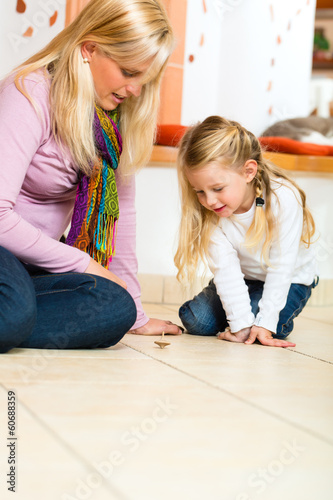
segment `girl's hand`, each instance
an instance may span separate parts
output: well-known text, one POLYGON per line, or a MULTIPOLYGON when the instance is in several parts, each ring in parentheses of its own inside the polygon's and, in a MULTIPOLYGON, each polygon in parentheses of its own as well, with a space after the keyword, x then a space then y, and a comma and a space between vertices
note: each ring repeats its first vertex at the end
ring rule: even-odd
POLYGON ((179 335, 182 333, 182 329, 178 326, 169 321, 160 320, 158 319, 150 318, 148 322, 143 326, 129 331, 128 333, 143 335, 161 335, 163 332, 167 334, 179 335))
POLYGON ((253 344, 256 339, 263 345, 269 346, 284 347, 295 347, 296 344, 284 340, 278 339, 274 339, 272 336, 272 332, 262 327, 252 326, 251 331, 249 338, 244 342, 247 344, 253 344))
POLYGON ((251 330, 250 326, 237 332, 231 333, 230 328, 225 328, 227 329, 223 332, 219 333, 217 336, 218 339, 225 340, 233 342, 244 343, 249 337, 251 330))
POLYGON ((125 282, 113 273, 91 258, 88 266, 86 270, 85 269, 85 273, 90 274, 96 275, 107 279, 116 283, 126 289, 127 289, 127 286, 125 282))

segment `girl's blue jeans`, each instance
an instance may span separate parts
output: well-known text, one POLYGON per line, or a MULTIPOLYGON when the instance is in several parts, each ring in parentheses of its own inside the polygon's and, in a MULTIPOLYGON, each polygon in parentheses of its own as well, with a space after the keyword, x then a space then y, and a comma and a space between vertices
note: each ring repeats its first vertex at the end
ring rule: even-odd
MULTIPOLYGON (((224 331, 228 325, 227 319, 215 286, 212 279, 208 286, 200 293, 191 300, 184 303, 179 310, 179 316, 188 333, 196 335, 210 336, 224 331)), ((286 304, 284 308, 280 313, 276 333, 272 334, 274 338, 283 339, 287 337, 293 329, 294 325, 294 318, 298 316, 306 304, 311 294, 312 290, 318 283, 319 279, 317 278, 311 285, 291 284, 288 295, 286 304)), ((245 280, 249 293, 252 311, 255 317, 259 310, 258 304, 262 296, 264 283, 265 282, 252 280, 245 280)))
POLYGON ((130 294, 123 288, 117 284, 104 278, 89 274, 73 273, 52 274, 41 270, 28 270, 30 266, 25 266, 10 252, 0 246, 0 352, 4 353, 15 347, 53 349, 81 349, 104 348, 115 345, 136 321, 136 306, 130 294))

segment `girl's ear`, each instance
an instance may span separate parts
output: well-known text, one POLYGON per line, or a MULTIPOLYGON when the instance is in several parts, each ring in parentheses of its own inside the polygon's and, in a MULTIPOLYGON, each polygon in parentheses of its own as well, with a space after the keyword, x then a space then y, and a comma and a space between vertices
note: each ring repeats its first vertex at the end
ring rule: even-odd
POLYGON ((84 42, 81 46, 81 53, 83 58, 87 58, 89 63, 90 61, 92 56, 96 49, 96 44, 92 42, 86 41, 88 42, 84 42))
POLYGON ((252 160, 248 160, 244 165, 243 170, 246 180, 247 183, 250 183, 253 179, 257 173, 258 167, 257 163, 256 161, 251 159, 252 160))

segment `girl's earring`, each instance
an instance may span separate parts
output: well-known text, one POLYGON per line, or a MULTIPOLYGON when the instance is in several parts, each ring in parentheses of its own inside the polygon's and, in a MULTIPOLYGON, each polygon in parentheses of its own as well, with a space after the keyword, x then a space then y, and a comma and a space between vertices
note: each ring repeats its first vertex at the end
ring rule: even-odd
POLYGON ((89 63, 89 62, 88 58, 84 57, 86 58, 83 58, 83 63, 89 63))

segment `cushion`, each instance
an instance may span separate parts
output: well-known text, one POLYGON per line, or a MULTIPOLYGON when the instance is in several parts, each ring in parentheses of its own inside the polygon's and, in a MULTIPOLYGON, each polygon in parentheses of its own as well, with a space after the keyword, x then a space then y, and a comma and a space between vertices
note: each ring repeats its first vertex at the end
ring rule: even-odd
POLYGON ((157 125, 157 132, 155 142, 155 144, 160 145, 176 147, 185 133, 188 127, 180 125, 170 124, 157 125))
MULTIPOLYGON (((301 155, 328 156, 333 156, 333 146, 302 142, 283 137, 277 137, 258 137, 261 145, 265 151, 301 155)), ((176 147, 185 133, 188 127, 182 125, 170 124, 161 124, 157 126, 157 131, 155 143, 157 145, 176 147)))
POLYGON ((329 156, 333 156, 333 146, 327 145, 323 145, 298 141, 294 140, 284 137, 258 137, 262 147, 267 151, 272 152, 285 153, 299 155, 329 156))

